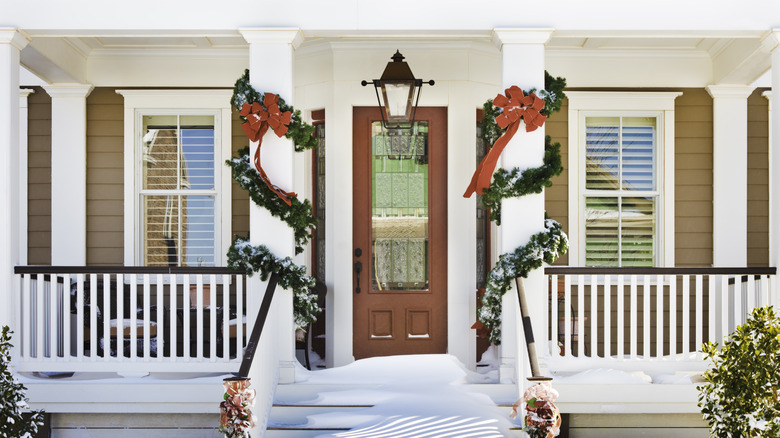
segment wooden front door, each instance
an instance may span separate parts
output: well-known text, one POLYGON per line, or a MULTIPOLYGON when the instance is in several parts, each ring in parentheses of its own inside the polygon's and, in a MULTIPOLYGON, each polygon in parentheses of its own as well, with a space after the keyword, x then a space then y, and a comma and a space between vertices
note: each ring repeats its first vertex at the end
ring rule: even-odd
POLYGON ((375 108, 354 108, 353 129, 353 292, 354 354, 356 359, 376 356, 445 353, 447 345, 447 195, 446 184, 447 108, 418 108, 415 127, 409 132, 387 132, 382 129, 379 109, 375 108))

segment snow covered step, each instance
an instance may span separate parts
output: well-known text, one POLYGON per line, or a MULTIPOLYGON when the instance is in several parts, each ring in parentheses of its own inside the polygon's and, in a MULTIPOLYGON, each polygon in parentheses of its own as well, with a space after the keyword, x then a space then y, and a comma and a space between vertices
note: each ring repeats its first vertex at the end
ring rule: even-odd
POLYGON ((467 392, 481 393, 488 396, 496 405, 513 404, 518 399, 519 395, 516 385, 512 384, 467 384, 462 386, 464 386, 467 392))
MULTIPOLYGON (((288 428, 306 428, 318 418, 326 418, 326 416, 337 416, 341 418, 359 418, 361 412, 372 405, 355 406, 317 405, 273 405, 269 417, 269 427, 288 428)), ((350 427, 354 424, 339 424, 338 427, 350 427)))
POLYGON ((295 429, 291 428, 287 429, 282 429, 269 427, 263 436, 265 438, 311 438, 320 436, 324 434, 329 434, 347 431, 349 429, 295 429))
POLYGON ((365 384, 314 384, 301 383, 297 384, 286 384, 278 385, 274 398, 274 403, 281 405, 318 405, 322 404, 333 405, 353 405, 355 400, 361 400, 361 405, 375 403, 374 399, 382 399, 376 390, 383 385, 365 384))

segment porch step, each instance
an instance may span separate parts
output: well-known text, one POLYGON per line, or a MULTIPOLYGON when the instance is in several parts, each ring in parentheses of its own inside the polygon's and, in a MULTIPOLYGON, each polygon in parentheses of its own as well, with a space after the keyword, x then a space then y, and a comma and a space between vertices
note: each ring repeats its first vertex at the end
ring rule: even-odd
MULTIPOLYGON (((392 388, 371 384, 315 384, 300 383, 278 385, 265 436, 271 438, 306 438, 327 435, 334 435, 381 422, 387 415, 386 408, 382 414, 371 408, 393 397, 392 388)), ((463 384, 465 392, 479 394, 476 398, 485 397, 496 404, 497 414, 507 419, 516 395, 515 385, 495 384, 463 384)), ((513 428, 509 431, 515 436, 522 436, 517 428, 513 428)))

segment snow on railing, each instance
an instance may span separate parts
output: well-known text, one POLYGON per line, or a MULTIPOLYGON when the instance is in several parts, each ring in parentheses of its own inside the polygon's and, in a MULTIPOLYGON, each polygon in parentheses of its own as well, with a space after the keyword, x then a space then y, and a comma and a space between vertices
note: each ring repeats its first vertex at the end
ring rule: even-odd
POLYGON ((701 359, 701 346, 705 341, 719 342, 745 320, 753 308, 769 305, 775 279, 776 268, 585 268, 549 267, 544 270, 548 278, 550 352, 554 356, 574 358, 611 358, 621 361, 645 359, 701 359))
POLYGON ((96 268, 86 267, 34 267, 16 267, 18 291, 15 295, 15 364, 18 371, 61 372, 117 372, 121 374, 145 374, 151 372, 235 372, 240 364, 246 340, 246 316, 247 304, 245 275, 223 268, 169 268, 135 267, 96 268))

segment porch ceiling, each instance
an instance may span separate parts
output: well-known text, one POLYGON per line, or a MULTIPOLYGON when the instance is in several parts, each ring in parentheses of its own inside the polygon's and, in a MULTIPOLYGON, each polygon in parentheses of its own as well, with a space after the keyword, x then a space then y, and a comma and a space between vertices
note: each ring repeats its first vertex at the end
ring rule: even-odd
MULTIPOLYGON (((776 43, 770 32, 748 31, 652 31, 578 31, 564 30, 554 32, 547 46, 549 64, 558 65, 564 62, 570 65, 586 58, 591 65, 629 65, 640 60, 671 64, 682 59, 697 63, 696 79, 691 79, 683 84, 670 83, 666 86, 703 86, 713 84, 751 84, 771 67, 769 53, 776 43)), ((108 85, 106 78, 95 73, 110 60, 152 58, 198 58, 202 62, 231 60, 232 66, 246 64, 248 56, 248 45, 239 32, 235 31, 156 31, 94 32, 90 34, 68 33, 63 34, 41 31, 31 33, 31 44, 22 51, 22 64, 47 82, 88 82, 98 85, 108 85)), ((405 44, 434 47, 448 44, 479 43, 486 46, 491 41, 492 31, 470 31, 465 32, 441 31, 382 31, 342 33, 306 31, 303 48, 334 42, 366 47, 401 41, 405 44)), ((602 86, 587 77, 577 78, 576 69, 571 69, 572 73, 565 71, 571 85, 581 87, 602 86)), ((145 84, 120 83, 131 79, 125 78, 109 85, 140 86, 145 84)), ((207 85, 196 81, 181 86, 207 85)), ((605 79, 605 83, 616 84, 615 80, 605 79)), ((655 86, 651 84, 638 84, 642 86, 655 86)), ((605 75, 612 68, 605 68, 605 75)))

